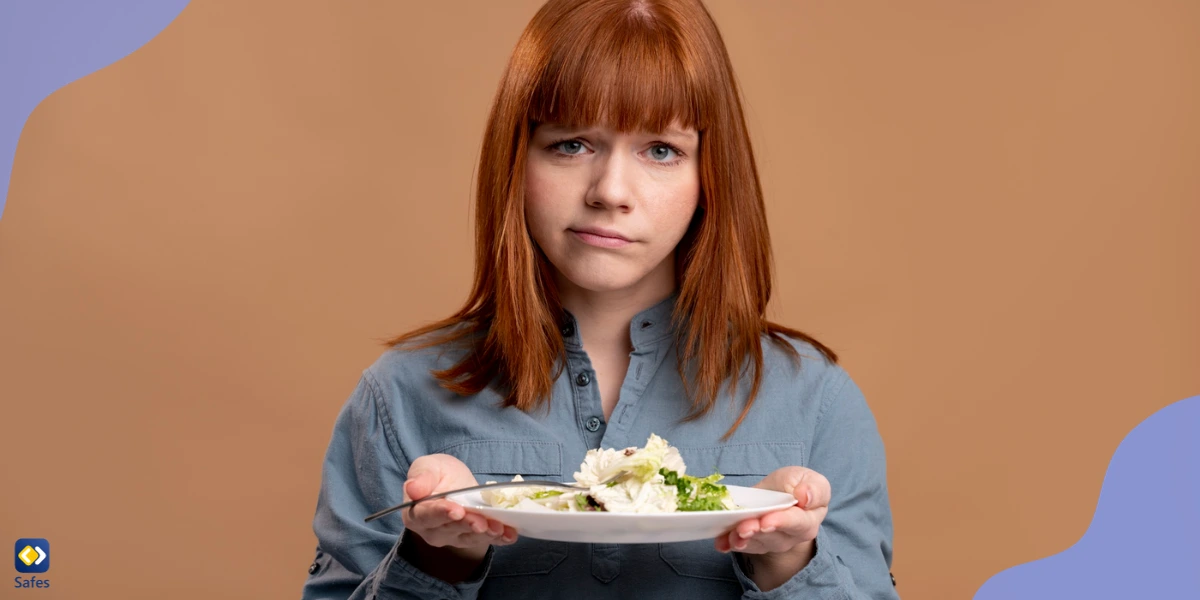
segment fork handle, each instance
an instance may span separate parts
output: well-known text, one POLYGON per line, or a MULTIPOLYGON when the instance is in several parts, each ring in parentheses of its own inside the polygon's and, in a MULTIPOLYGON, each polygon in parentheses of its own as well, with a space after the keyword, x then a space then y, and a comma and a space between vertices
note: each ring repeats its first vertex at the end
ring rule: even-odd
POLYGON ((430 495, 421 499, 405 502, 377 512, 365 518, 363 522, 369 522, 405 508, 410 508, 422 502, 465 492, 487 489, 510 487, 551 487, 586 490, 586 488, 560 482, 535 480, 500 482, 480 485, 448 491, 430 495))

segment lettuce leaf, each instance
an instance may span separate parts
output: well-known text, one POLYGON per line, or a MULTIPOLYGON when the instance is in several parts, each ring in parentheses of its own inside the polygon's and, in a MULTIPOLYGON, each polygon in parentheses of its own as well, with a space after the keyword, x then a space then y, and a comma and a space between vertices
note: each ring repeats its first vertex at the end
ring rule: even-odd
POLYGON ((674 471, 662 467, 659 472, 663 477, 666 485, 676 487, 679 511, 695 511, 726 510, 724 500, 728 495, 727 486, 717 484, 724 477, 719 474, 713 474, 703 478, 685 475, 681 475, 674 471))

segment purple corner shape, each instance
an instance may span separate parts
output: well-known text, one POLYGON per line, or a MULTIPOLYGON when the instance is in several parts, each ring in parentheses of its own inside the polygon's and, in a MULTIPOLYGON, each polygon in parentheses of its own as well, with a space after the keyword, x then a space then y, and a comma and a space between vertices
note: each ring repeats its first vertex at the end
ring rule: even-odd
POLYGON ((182 12, 189 0, 7 0, 0 2, 0 218, 4 212, 18 138, 28 117, 39 103, 56 90, 125 57, 155 37, 182 12))
POLYGON ((1110 463, 1091 524, 1080 540, 1063 552, 1006 570, 990 578, 975 595, 973 600, 1059 600, 1063 599, 1114 600, 1142 599, 1165 600, 1200 599, 1200 395, 1166 406, 1132 430, 1118 447, 1110 463))

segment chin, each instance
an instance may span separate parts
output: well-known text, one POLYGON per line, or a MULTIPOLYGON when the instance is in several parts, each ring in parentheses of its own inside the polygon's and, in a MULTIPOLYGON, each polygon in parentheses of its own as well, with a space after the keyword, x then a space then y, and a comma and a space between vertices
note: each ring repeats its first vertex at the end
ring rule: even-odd
POLYGON ((576 267, 564 271, 565 278, 578 287, 593 292, 609 292, 623 290, 633 287, 647 275, 647 273, 610 269, 590 269, 582 267, 576 267))

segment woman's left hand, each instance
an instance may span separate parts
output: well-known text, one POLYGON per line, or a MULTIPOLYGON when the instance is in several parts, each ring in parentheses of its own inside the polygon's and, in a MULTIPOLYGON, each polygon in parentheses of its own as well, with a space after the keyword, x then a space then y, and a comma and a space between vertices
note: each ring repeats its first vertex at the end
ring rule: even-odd
POLYGON ((824 476, 808 468, 793 466, 774 471, 754 487, 789 493, 797 499, 797 504, 787 509, 742 521, 729 531, 716 539, 715 546, 718 551, 762 555, 762 559, 776 569, 798 573, 812 558, 819 528, 826 515, 831 495, 830 483, 824 476))

